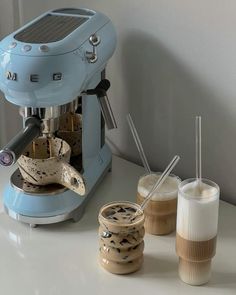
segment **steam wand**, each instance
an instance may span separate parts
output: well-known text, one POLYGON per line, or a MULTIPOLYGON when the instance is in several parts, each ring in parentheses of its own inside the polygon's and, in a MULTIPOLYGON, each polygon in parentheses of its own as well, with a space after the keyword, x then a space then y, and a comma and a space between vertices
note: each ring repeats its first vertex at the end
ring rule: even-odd
POLYGON ((115 118, 109 101, 107 95, 106 91, 110 88, 110 84, 109 80, 105 79, 104 79, 100 81, 100 83, 95 87, 97 88, 87 90, 85 93, 88 95, 97 95, 98 100, 100 104, 102 113, 103 116, 108 129, 113 129, 117 128, 117 126, 115 118))

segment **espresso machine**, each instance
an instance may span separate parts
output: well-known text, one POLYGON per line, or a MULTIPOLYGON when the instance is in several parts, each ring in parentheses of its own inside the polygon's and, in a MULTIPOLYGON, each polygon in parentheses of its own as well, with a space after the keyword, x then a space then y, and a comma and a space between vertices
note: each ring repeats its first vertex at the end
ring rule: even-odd
POLYGON ((106 93, 110 85, 109 81, 105 77, 105 70, 107 62, 114 52, 116 44, 116 36, 114 28, 109 18, 102 13, 87 9, 66 8, 48 11, 6 37, 0 43, 0 88, 8 101, 20 107, 20 113, 23 118, 23 128, 0 152, 0 165, 5 166, 13 165, 32 141, 40 136, 52 137, 56 135, 60 117, 67 112, 76 112, 82 115, 82 150, 80 167, 74 165, 82 173, 86 186, 86 193, 83 197, 60 185, 52 184, 44 186, 33 186, 22 178, 18 168, 12 175, 9 182, 4 191, 3 200, 5 210, 10 217, 29 224, 32 226, 59 222, 69 219, 77 221, 82 217, 86 205, 100 181, 111 168, 112 153, 105 142, 105 124, 109 130, 117 127, 106 93))

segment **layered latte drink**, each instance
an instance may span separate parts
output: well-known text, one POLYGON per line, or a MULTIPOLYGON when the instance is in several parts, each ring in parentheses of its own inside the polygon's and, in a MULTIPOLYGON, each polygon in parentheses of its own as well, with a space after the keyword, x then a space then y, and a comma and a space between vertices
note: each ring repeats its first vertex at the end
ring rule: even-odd
POLYGON ((127 274, 136 271, 141 267, 143 260, 144 240, 143 242, 144 232, 144 215, 140 208, 140 206, 134 203, 123 201, 119 202, 114 202, 103 206, 99 213, 99 221, 100 225, 99 230, 99 241, 100 245, 99 252, 99 260, 102 267, 112 273, 119 274, 127 274))
POLYGON ((192 285, 200 285, 209 281, 211 272, 211 258, 215 255, 216 247, 216 241, 218 221, 219 193, 219 189, 218 185, 211 181, 203 178, 199 184, 199 180, 193 179, 189 179, 184 181, 179 185, 177 219, 176 250, 179 257, 179 277, 185 282, 192 285))
MULTIPOLYGON (((158 190, 154 193, 151 199, 144 210, 145 216, 145 231, 151 234, 159 235, 163 235, 168 234, 174 231, 176 227, 176 218, 177 204, 178 186, 181 182, 178 177, 170 174, 158 190)), ((141 204, 148 195, 151 190, 161 175, 160 173, 153 173, 141 177, 138 183, 137 194, 137 203, 141 204)))

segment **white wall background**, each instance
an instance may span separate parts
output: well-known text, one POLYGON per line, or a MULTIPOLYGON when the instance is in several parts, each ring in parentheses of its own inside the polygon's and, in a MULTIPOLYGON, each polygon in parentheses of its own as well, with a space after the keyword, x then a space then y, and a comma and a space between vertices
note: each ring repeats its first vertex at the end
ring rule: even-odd
MULTIPOLYGON (((227 200, 236 203, 236 60, 236 2, 232 0, 144 0, 49 0, 45 1, 27 0, 19 0, 20 22, 24 23, 48 9, 68 6, 93 8, 105 13, 111 18, 117 30, 118 38, 117 50, 108 67, 108 76, 112 83, 112 87, 109 93, 114 110, 118 121, 119 129, 109 133, 109 140, 113 146, 114 152, 133 161, 140 163, 138 155, 128 129, 125 117, 127 112, 131 113, 141 136, 150 163, 154 170, 162 170, 175 153, 181 155, 182 159, 175 172, 183 178, 192 177, 195 173, 194 150, 194 121, 195 115, 202 115, 203 133, 203 175, 217 182, 222 190, 222 197, 227 200)), ((1 9, 0 16, 6 12, 1 9)))
MULTIPOLYGON (((8 139, 15 135, 15 134, 22 124, 22 120, 20 120, 18 113, 18 108, 9 103, 3 98, 3 95, 0 91, 0 148, 6 143, 8 139)), ((11 32, 19 26, 19 21, 18 2, 13 0, 0 0, 0 36, 1 38, 11 32)))

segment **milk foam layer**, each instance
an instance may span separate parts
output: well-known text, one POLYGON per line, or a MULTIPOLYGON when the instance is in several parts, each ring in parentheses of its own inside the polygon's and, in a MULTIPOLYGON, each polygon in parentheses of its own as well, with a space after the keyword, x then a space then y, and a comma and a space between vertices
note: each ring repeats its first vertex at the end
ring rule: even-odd
POLYGON ((186 184, 179 190, 178 197, 177 220, 177 231, 179 235, 188 240, 197 241, 203 241, 211 239, 217 235, 218 217, 219 195, 219 191, 214 187, 202 182, 201 185, 201 190, 200 192, 199 187, 195 179, 195 181, 186 184))
MULTIPOLYGON (((158 191, 154 193, 151 199, 154 201, 164 200, 168 200, 172 199, 177 198, 177 194, 178 186, 180 182, 180 179, 174 176, 168 176, 167 178, 158 190, 158 191)), ((162 175, 158 174, 151 174, 141 177, 138 184, 138 192, 141 196, 145 198, 151 190, 152 188, 160 177, 162 175)))

